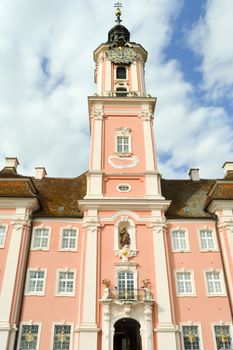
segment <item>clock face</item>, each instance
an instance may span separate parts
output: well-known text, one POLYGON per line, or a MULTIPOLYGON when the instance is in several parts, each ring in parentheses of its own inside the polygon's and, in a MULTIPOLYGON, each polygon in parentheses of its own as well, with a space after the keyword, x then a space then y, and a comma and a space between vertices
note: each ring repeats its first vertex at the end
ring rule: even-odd
POLYGON ((110 49, 106 51, 108 57, 113 63, 118 64, 128 64, 133 62, 137 58, 137 54, 132 48, 124 47, 115 47, 117 48, 110 49))

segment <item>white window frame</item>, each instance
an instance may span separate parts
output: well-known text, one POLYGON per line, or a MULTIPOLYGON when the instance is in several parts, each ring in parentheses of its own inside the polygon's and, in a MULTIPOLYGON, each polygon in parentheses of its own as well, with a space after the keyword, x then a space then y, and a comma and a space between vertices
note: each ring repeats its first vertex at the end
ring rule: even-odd
POLYGON ((27 275, 25 288, 25 292, 24 294, 28 296, 36 295, 37 296, 44 296, 45 294, 46 284, 47 274, 47 270, 46 268, 42 268, 36 267, 35 268, 31 267, 27 269, 27 275), (44 272, 44 277, 43 290, 41 291, 29 291, 30 277, 30 272, 44 272))
POLYGON ((133 273, 134 279, 133 278, 134 284, 134 290, 138 289, 138 272, 136 268, 136 266, 130 266, 126 265, 124 266, 120 266, 116 268, 115 273, 115 284, 117 287, 118 289, 118 274, 121 272, 128 272, 133 273))
POLYGON ((41 328, 41 322, 33 321, 22 321, 20 324, 19 329, 19 333, 17 345, 17 350, 20 350, 20 346, 22 334, 23 326, 38 326, 38 335, 37 339, 38 339, 36 346, 36 350, 39 350, 40 346, 40 342, 41 328))
POLYGON ((201 252, 205 252, 218 251, 217 245, 216 234, 215 230, 212 228, 207 227, 203 227, 198 230, 199 243, 200 249, 201 252), (202 245, 201 231, 210 231, 212 232, 212 236, 214 247, 212 248, 203 248, 202 245))
POLYGON ((56 274, 56 287, 55 296, 62 297, 75 297, 76 293, 76 279, 77 271, 75 269, 65 268, 60 268, 62 269, 57 269, 56 274), (72 292, 59 292, 59 274, 62 273, 70 273, 68 272, 74 273, 73 285, 74 287, 72 292))
POLYGON ((74 329, 74 324, 72 322, 60 321, 54 321, 52 322, 51 337, 51 344, 50 349, 53 350, 54 338, 55 331, 55 327, 56 325, 61 326, 69 326, 71 327, 70 336, 70 345, 69 349, 71 350, 73 345, 74 329))
POLYGON ((208 270, 205 270, 204 273, 205 284, 206 288, 206 292, 208 297, 225 296, 226 296, 225 284, 224 281, 223 274, 222 270, 218 269, 212 269, 208 270), (222 290, 223 291, 219 293, 213 292, 215 293, 210 293, 208 288, 207 273, 219 273, 221 286, 222 290))
POLYGON ((50 245, 51 231, 51 227, 49 227, 42 225, 44 226, 36 226, 33 228, 31 244, 31 248, 29 249, 33 250, 48 251, 49 251, 50 245), (44 230, 42 229, 47 230, 48 230, 48 240, 47 247, 34 247, 34 241, 36 230, 44 230))
POLYGON ((180 323, 180 327, 181 337, 182 350, 185 350, 184 342, 183 337, 183 328, 181 327, 185 326, 192 327, 192 326, 196 326, 198 327, 199 341, 200 346, 200 350, 204 349, 203 342, 202 334, 202 330, 201 323, 197 322, 193 322, 191 321, 186 323, 184 322, 180 323))
POLYGON ((75 251, 75 253, 78 249, 78 245, 79 229, 77 227, 69 226, 67 227, 62 227, 60 230, 59 248, 59 251, 72 251, 70 252, 75 251), (75 243, 75 247, 73 248, 63 248, 62 246, 63 236, 64 230, 74 230, 76 233, 75 243))
POLYGON ((0 248, 4 248, 5 246, 6 238, 8 230, 8 226, 9 225, 5 224, 0 223, 0 229, 1 227, 5 228, 4 236, 3 237, 3 241, 1 245, 0 243, 0 248))
POLYGON ((189 234, 188 230, 185 228, 178 227, 176 228, 177 229, 173 228, 170 233, 172 249, 172 252, 190 252, 189 234), (178 231, 181 231, 185 233, 185 239, 184 237, 186 244, 186 248, 175 248, 173 238, 173 234, 178 231))
POLYGON ((132 144, 131 129, 127 127, 119 127, 121 128, 117 128, 115 134, 115 153, 119 155, 130 155, 132 152, 132 144), (127 137, 128 139, 128 151, 118 151, 118 137, 127 137))
POLYGON ((189 269, 183 269, 179 270, 175 270, 175 277, 176 295, 178 297, 196 297, 195 279, 194 278, 194 271, 189 269), (191 277, 190 282, 191 280, 192 291, 191 293, 183 292, 185 293, 180 293, 178 290, 178 283, 177 274, 179 273, 183 273, 181 274, 189 273, 191 277))
POLYGON ((232 344, 233 346, 233 327, 231 323, 227 322, 212 322, 211 325, 213 339, 214 345, 214 349, 217 350, 217 348, 215 334, 214 326, 229 326, 230 336, 231 336, 232 344))

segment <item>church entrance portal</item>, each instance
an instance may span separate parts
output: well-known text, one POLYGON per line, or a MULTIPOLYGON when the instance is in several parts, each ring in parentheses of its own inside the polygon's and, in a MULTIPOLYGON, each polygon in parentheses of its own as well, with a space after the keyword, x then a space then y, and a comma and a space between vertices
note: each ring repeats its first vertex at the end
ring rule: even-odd
POLYGON ((116 350, 142 350, 141 343, 140 329, 140 325, 136 320, 128 318, 124 318, 117 321, 114 326, 115 330, 114 339, 114 345, 113 349, 116 350))

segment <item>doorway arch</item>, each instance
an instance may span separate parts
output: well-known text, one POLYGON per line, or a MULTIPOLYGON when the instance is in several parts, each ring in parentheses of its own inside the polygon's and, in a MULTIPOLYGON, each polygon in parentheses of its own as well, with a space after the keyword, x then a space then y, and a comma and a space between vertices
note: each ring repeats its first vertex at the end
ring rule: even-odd
POLYGON ((130 318, 123 318, 119 320, 114 324, 115 331, 113 341, 113 350, 142 350, 141 343, 140 326, 139 322, 134 319, 130 318))

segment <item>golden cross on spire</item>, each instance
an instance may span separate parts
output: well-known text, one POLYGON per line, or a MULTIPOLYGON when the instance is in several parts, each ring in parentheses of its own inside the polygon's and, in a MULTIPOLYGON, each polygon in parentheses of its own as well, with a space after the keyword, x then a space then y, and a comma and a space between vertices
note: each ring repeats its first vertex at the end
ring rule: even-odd
POLYGON ((116 22, 119 24, 122 22, 121 18, 120 18, 122 13, 121 12, 122 4, 120 2, 116 2, 114 6, 116 9, 115 13, 117 18, 116 22))

